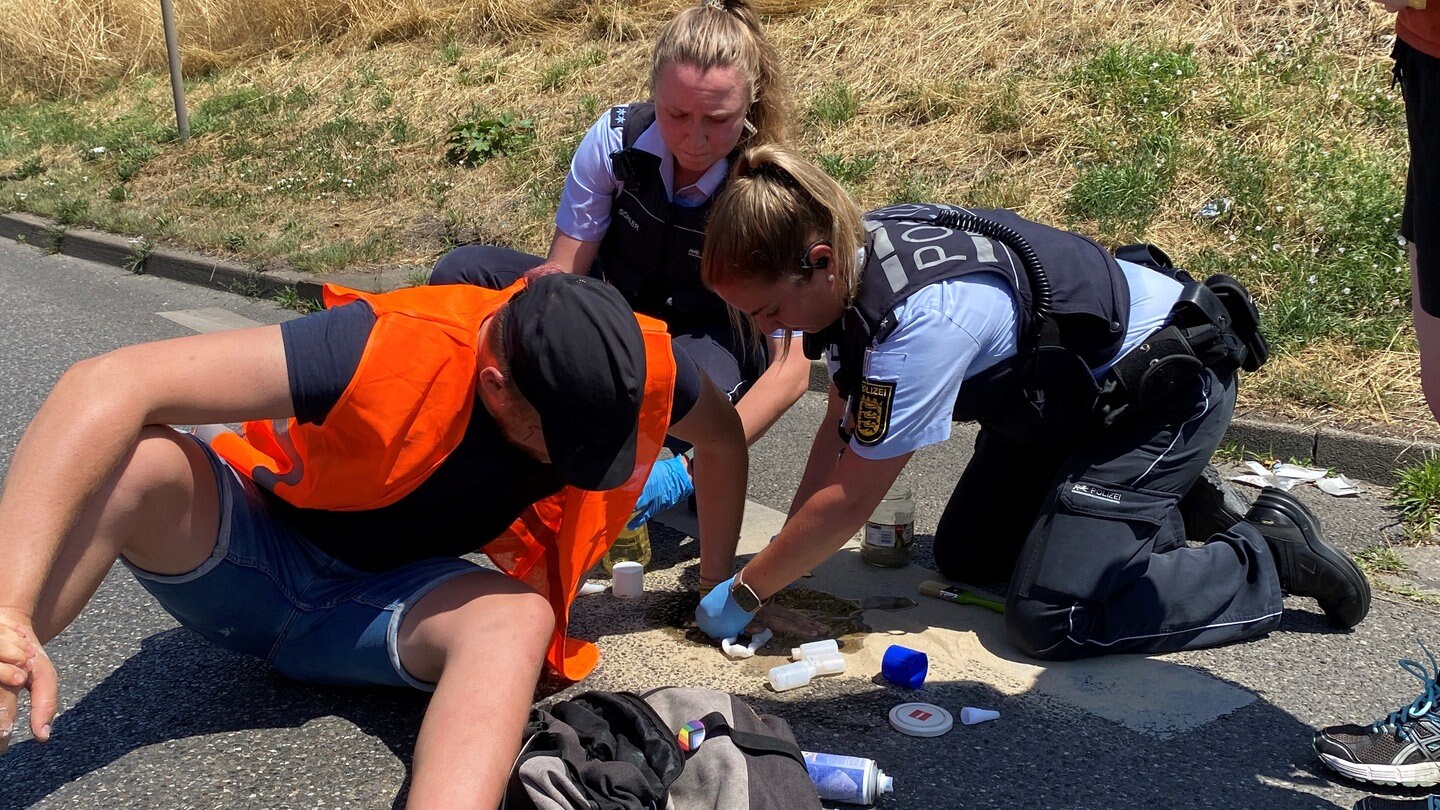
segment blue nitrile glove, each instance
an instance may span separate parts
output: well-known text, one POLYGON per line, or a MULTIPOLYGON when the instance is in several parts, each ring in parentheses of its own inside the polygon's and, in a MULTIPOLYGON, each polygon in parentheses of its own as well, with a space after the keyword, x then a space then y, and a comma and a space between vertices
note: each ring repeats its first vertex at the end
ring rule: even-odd
POLYGON ((654 515, 667 510, 694 494, 694 487, 690 474, 686 471, 683 456, 676 456, 653 465, 642 492, 636 504, 635 513, 627 525, 628 529, 635 529, 649 521, 654 515))
POLYGON ((718 585, 700 600, 696 610, 696 621, 700 629, 712 638, 719 639, 734 637, 744 630, 754 618, 755 614, 744 610, 737 604, 731 595, 734 576, 718 585))

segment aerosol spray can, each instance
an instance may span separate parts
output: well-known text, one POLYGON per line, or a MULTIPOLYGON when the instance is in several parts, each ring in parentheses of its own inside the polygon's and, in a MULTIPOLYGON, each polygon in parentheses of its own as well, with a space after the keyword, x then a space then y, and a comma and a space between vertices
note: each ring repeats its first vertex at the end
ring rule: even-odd
POLYGON ((893 792, 893 779, 880 770, 874 760, 858 757, 810 752, 802 752, 810 778, 816 788, 818 796, 821 800, 863 805, 872 805, 880 795, 893 792))
POLYGON ((909 564, 914 538, 914 504, 912 492, 909 487, 897 483, 891 487, 864 526, 860 557, 867 563, 882 567, 900 567, 909 564))

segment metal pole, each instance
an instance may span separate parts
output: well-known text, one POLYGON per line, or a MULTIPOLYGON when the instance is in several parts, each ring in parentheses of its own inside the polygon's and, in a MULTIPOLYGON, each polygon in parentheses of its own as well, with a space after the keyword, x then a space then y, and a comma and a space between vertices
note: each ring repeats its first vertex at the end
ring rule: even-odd
POLYGON ((166 42, 170 76, 179 137, 182 142, 188 141, 189 135, 188 114, 186 108, 184 87, 181 72, 181 65, 173 14, 172 0, 161 0, 162 17, 166 42))

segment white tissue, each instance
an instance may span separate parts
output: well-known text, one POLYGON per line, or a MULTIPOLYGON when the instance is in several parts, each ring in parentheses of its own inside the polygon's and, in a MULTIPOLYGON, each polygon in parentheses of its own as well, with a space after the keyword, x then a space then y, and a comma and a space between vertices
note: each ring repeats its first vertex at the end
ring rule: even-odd
POLYGON ((729 657, 733 659, 742 659, 752 657, 758 649, 766 643, 773 636, 773 632, 767 628, 750 637, 748 645, 742 645, 737 642, 738 636, 721 640, 721 649, 729 657))

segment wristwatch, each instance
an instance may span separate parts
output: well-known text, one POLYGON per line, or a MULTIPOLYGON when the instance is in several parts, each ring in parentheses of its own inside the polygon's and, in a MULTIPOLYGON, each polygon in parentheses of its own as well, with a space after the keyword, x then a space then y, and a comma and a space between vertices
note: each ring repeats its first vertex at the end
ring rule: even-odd
POLYGON ((731 590, 731 597, 741 609, 748 613, 754 613, 769 603, 774 597, 761 600, 755 592, 742 579, 741 574, 737 574, 734 578, 731 590))

